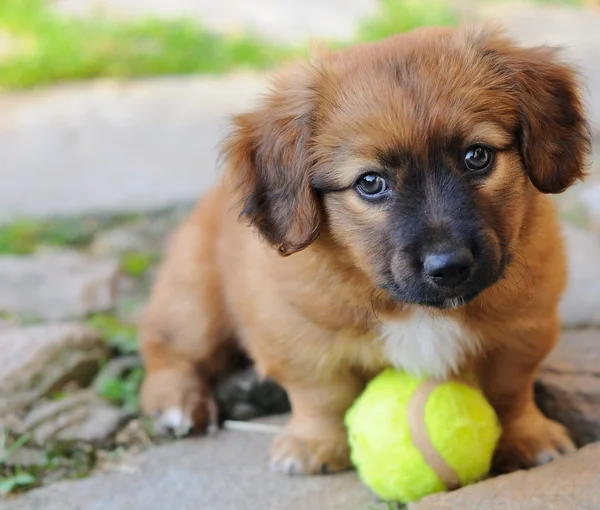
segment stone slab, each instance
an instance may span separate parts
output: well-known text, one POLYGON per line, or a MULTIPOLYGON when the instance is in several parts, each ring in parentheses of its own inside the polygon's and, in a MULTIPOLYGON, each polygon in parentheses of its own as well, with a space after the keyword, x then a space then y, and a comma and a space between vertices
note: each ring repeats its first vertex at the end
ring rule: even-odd
POLYGON ((72 250, 49 250, 30 255, 17 256, 5 255, 0 256, 0 310, 30 318, 52 320, 75 319, 85 317, 91 313, 111 310, 115 306, 117 281, 119 273, 119 261, 111 257, 93 258, 72 250))
POLYGON ((362 485, 354 472, 320 477, 291 477, 267 471, 267 451, 272 435, 258 432, 221 431, 214 436, 178 441, 172 444, 155 448, 120 466, 119 470, 97 475, 85 480, 62 482, 32 491, 16 498, 0 503, 0 510, 202 510, 368 510, 370 506, 375 510, 387 510, 362 485))
POLYGON ((104 341, 97 332, 85 326, 74 323, 57 323, 13 329, 0 333, 0 354, 2 361, 0 365, 0 416, 5 412, 20 410, 27 407, 40 398, 72 381, 84 384, 89 383, 97 372, 101 361, 107 357, 108 349, 104 341))
POLYGON ((26 217, 153 209, 177 203, 193 202, 213 183, 217 175, 218 146, 226 131, 230 114, 249 108, 256 96, 264 90, 264 82, 253 74, 218 77, 177 77, 121 82, 106 80, 77 84, 62 85, 46 89, 0 95, 0 181, 0 222, 26 217))
POLYGON ((541 467, 525 472, 518 472, 498 477, 464 488, 452 493, 431 496, 409 506, 407 510, 592 510, 600 508, 600 442, 586 447, 571 455, 541 467))
POLYGON ((13 433, 18 436, 29 434, 37 445, 42 447, 57 439, 64 442, 79 441, 100 445, 109 444, 109 440, 127 420, 131 416, 124 409, 111 405, 91 391, 79 391, 59 400, 36 403, 31 411, 21 420, 17 421, 10 427, 13 433))
POLYGON ((564 332, 559 343, 543 363, 542 370, 547 373, 559 373, 565 375, 594 375, 600 377, 600 329, 584 329, 564 332))
POLYGON ((568 284, 562 297, 559 310, 562 321, 564 327, 577 328, 600 325, 600 268, 597 263, 600 258, 600 239, 586 231, 570 226, 566 226, 563 230, 567 256, 568 278, 568 284))
POLYGON ((600 440, 600 328, 564 332, 558 345, 541 367, 540 373, 536 386, 536 399, 542 410, 546 415, 564 424, 569 430, 575 442, 580 445, 600 440))

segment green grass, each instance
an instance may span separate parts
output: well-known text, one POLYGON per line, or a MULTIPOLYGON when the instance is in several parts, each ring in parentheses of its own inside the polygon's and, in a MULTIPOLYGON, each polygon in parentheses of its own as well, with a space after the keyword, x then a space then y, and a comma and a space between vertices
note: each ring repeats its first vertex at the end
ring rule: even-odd
POLYGON ((18 467, 8 470, 2 469, 1 466, 5 465, 8 460, 30 439, 28 435, 24 435, 18 438, 13 440, 9 436, 7 429, 3 428, 0 435, 0 495, 15 492, 32 486, 37 482, 37 478, 31 473, 18 467))
MULTIPOLYGON (((258 69, 268 67, 278 63, 290 56, 302 53, 303 49, 264 41, 257 37, 246 34, 225 35, 213 33, 194 21, 183 19, 165 20, 149 18, 137 21, 118 20, 102 17, 70 19, 49 10, 47 0, 0 0, 0 29, 16 40, 11 56, 0 59, 0 87, 14 89, 69 80, 80 80, 101 77, 125 78, 172 74, 223 73, 240 67, 258 69)), ((443 0, 381 0, 381 12, 362 23, 357 35, 358 40, 372 41, 391 34, 430 24, 452 24, 455 20, 452 12, 443 0)))
POLYGON ((92 446, 78 441, 56 441, 46 444, 42 449, 40 462, 21 466, 15 458, 15 454, 23 447, 29 445, 30 437, 26 435, 13 437, 5 427, 0 432, 0 500, 3 495, 25 491, 43 484, 47 476, 51 474, 51 479, 64 478, 79 478, 87 476, 96 463, 96 452, 92 446))
POLYGON ((97 382, 97 386, 99 395, 114 404, 119 406, 132 413, 139 413, 139 408, 138 397, 141 384, 144 376, 143 368, 139 367, 120 377, 100 376, 97 382))
POLYGON ((258 38, 247 35, 216 35, 193 21, 183 19, 170 21, 149 18, 141 21, 120 21, 99 17, 80 19, 71 19, 52 12, 48 9, 46 0, 0 0, 0 28, 16 39, 16 49, 13 56, 0 61, 0 87, 19 88, 65 80, 78 80, 99 77, 134 77, 154 75, 204 73, 220 73, 239 67, 260 68, 273 64, 291 53, 291 49, 262 43, 258 38))
POLYGON ((22 470, 17 470, 12 474, 4 476, 0 476, 0 494, 7 494, 32 486, 37 482, 37 478, 29 472, 22 470))
POLYGON ((376 41, 393 34, 405 32, 421 26, 448 26, 456 24, 457 20, 455 14, 446 1, 442 0, 380 0, 380 11, 372 17, 363 21, 358 30, 358 41, 376 41))
POLYGON ((13 441, 10 440, 7 428, 2 428, 0 436, 0 464, 5 462, 30 439, 28 435, 24 435, 13 441))

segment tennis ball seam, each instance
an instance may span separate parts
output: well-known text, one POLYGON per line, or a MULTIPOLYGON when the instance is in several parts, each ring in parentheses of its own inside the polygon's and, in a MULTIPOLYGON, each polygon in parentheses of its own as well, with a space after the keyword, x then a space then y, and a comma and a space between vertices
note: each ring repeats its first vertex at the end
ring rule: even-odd
MULTIPOLYGON (((433 380, 426 380, 420 384, 412 394, 408 403, 407 416, 410 436, 414 445, 422 456, 424 461, 438 477, 447 490, 451 490, 461 487, 461 482, 457 473, 446 461, 438 450, 433 444, 426 424, 425 415, 425 408, 428 400, 433 391, 443 383, 433 380)), ((468 382, 457 379, 452 380, 464 384, 468 382)))

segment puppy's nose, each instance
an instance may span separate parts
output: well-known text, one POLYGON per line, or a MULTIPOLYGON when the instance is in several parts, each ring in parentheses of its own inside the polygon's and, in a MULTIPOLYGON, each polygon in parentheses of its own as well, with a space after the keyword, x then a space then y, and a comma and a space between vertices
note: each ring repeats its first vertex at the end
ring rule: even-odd
POLYGON ((426 255, 423 262, 423 269, 425 274, 436 284, 443 287, 450 287, 458 285, 466 280, 470 276, 474 261, 473 253, 466 247, 462 247, 457 249, 431 253, 426 255))

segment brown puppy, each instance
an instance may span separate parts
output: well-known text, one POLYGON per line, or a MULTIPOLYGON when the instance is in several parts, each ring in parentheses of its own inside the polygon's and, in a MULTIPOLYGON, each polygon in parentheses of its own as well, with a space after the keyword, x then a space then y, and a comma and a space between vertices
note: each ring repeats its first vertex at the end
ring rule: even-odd
POLYGON ((560 193, 581 177, 589 140, 574 72, 548 48, 521 49, 494 29, 425 29, 321 56, 313 63, 296 65, 279 77, 258 110, 236 117, 233 132, 225 144, 226 173, 177 233, 152 297, 142 331, 142 349, 148 372, 141 397, 144 412, 157 416, 157 425, 182 433, 204 428, 215 413, 210 384, 227 368, 240 346, 249 352, 261 373, 284 385, 293 405, 293 419, 272 445, 272 466, 288 473, 315 473, 349 468, 348 449, 342 418, 369 379, 389 365, 440 378, 466 370, 473 371, 502 421, 504 433, 497 454, 497 467, 507 469, 544 463, 575 448, 563 427, 545 418, 534 404, 532 387, 538 365, 555 344, 559 331, 557 304, 565 282, 565 265, 558 223, 548 193, 560 193), (241 214, 253 227, 237 221, 241 214))

